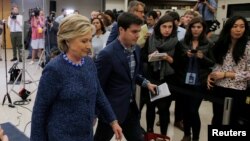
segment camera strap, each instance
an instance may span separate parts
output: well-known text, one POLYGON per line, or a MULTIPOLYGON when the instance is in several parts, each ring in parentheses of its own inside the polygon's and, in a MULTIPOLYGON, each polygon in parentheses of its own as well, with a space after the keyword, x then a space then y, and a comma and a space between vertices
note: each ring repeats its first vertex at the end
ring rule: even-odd
POLYGON ((205 18, 205 8, 206 6, 203 2, 202 5, 202 16, 204 20, 205 18))

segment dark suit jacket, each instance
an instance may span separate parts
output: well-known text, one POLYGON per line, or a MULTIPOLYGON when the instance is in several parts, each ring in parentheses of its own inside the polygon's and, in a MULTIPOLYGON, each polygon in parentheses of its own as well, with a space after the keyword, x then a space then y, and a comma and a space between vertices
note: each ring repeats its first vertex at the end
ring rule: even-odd
MULTIPOLYGON (((140 50, 139 46, 136 46, 136 50, 134 52, 136 62, 135 73, 134 71, 134 76, 132 79, 130 76, 130 70, 126 56, 124 52, 124 48, 123 47, 118 39, 116 39, 106 47, 100 52, 96 61, 96 65, 98 72, 98 76, 102 87, 108 99, 111 104, 114 111, 120 123, 121 122, 122 123, 125 119, 129 109, 130 104, 131 94, 132 94, 134 99, 136 83, 140 85, 143 81, 144 79, 140 74, 139 76, 141 66, 140 63, 140 50)), ((138 107, 134 106, 137 108, 138 114, 139 115, 138 107)))
POLYGON ((111 31, 106 44, 107 45, 116 39, 117 39, 118 35, 119 30, 118 32, 118 26, 117 22, 115 23, 114 24, 111 31))

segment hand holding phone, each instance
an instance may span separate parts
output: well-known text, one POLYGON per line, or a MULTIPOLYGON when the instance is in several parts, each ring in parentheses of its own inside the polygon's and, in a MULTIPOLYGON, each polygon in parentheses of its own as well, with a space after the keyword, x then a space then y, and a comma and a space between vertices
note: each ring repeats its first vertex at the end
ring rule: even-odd
POLYGON ((197 53, 197 50, 196 49, 192 49, 191 52, 191 53, 195 53, 193 54, 197 53))
POLYGON ((149 93, 150 93, 151 98, 156 96, 160 94, 159 93, 158 87, 155 87, 155 94, 150 91, 149 93))

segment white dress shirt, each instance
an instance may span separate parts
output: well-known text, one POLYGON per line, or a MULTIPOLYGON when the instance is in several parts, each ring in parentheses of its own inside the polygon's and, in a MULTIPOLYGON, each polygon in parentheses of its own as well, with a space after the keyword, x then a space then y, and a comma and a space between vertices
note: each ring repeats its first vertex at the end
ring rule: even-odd
POLYGON ((12 19, 9 15, 8 20, 8 27, 10 28, 10 32, 22 32, 23 30, 22 31, 23 23, 23 16, 21 15, 16 15, 16 19, 12 19))

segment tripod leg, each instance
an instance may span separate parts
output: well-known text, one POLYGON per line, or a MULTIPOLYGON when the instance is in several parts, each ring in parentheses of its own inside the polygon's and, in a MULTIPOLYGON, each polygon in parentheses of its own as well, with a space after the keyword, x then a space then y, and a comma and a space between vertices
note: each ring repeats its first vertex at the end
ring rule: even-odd
POLYGON ((38 86, 38 85, 35 81, 27 70, 25 70, 27 74, 28 74, 31 79, 33 83, 35 83, 36 86, 38 86))
POLYGON ((2 103, 2 107, 4 104, 6 99, 6 95, 5 95, 2 103))
POLYGON ((45 50, 44 49, 41 53, 37 66, 37 70, 40 66, 40 65, 44 59, 43 58, 45 54, 45 50))
POLYGON ((4 105, 6 98, 7 97, 9 104, 8 106, 12 108, 16 107, 12 104, 12 101, 8 92, 4 97, 2 105, 4 105))
POLYGON ((12 103, 12 101, 9 94, 6 94, 7 98, 8 98, 8 102, 11 103, 12 103))

